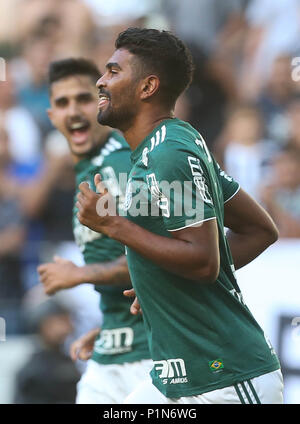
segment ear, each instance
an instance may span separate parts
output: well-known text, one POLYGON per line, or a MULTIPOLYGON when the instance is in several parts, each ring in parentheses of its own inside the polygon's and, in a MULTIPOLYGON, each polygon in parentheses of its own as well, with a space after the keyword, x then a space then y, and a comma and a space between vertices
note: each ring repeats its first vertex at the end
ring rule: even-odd
POLYGON ((50 108, 47 109, 47 114, 51 122, 52 122, 52 109, 50 108))
POLYGON ((151 75, 144 79, 141 88, 141 100, 145 100, 154 95, 158 90, 160 85, 160 81, 158 77, 154 75, 151 75))

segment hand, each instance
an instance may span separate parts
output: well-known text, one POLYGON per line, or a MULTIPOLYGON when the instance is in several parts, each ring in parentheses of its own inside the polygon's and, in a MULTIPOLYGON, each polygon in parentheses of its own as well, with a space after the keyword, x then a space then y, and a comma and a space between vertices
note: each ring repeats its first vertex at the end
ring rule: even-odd
POLYGON ((135 297, 135 298, 130 308, 130 312, 134 315, 142 314, 142 310, 137 297, 135 295, 135 291, 134 289, 130 289, 128 290, 124 290, 123 292, 124 296, 129 297, 135 297))
POLYGON ((115 199, 109 194, 107 189, 101 181, 100 174, 96 174, 94 178, 94 182, 98 193, 96 193, 90 189, 88 183, 84 182, 79 185, 80 192, 78 193, 77 198, 76 206, 78 210, 77 216, 81 224, 84 225, 97 232, 106 234, 108 235, 109 228, 114 222, 114 218, 117 216, 115 199))
POLYGON ((96 337, 100 334, 100 328, 89 331, 89 332, 72 343, 70 347, 70 355, 72 360, 74 361, 78 359, 80 359, 84 361, 88 360, 92 355, 92 353, 96 337))
POLYGON ((54 263, 48 263, 40 265, 37 269, 40 277, 40 281, 44 286, 45 293, 48 295, 53 295, 58 291, 62 289, 67 289, 75 286, 83 282, 81 279, 80 268, 71 261, 55 256, 54 259, 54 263))

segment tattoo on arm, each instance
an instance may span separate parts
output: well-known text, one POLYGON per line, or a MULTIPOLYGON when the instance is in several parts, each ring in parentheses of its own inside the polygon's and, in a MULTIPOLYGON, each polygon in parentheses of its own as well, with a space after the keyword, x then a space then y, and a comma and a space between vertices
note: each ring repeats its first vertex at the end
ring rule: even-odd
POLYGON ((121 256, 121 257, 113 261, 109 262, 90 264, 84 267, 85 280, 90 282, 94 284, 109 285, 116 286, 126 286, 131 285, 131 282, 128 270, 127 262, 125 256, 121 256))

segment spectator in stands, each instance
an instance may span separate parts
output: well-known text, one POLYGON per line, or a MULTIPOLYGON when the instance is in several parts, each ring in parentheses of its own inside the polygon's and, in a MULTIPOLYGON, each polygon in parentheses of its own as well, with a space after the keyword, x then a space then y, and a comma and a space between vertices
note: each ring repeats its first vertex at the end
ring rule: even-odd
POLYGON ((298 93, 290 102, 286 109, 286 114, 288 125, 288 136, 286 141, 286 145, 291 146, 300 151, 300 96, 298 93))
POLYGON ((232 72, 228 74, 224 68, 219 67, 216 60, 212 60, 194 43, 188 45, 193 56, 195 69, 193 80, 190 86, 180 97, 177 102, 175 112, 177 117, 187 121, 201 133, 210 149, 214 151, 214 143, 219 137, 225 123, 226 115, 226 110, 236 97, 237 90, 232 72))
POLYGON ((6 327, 7 334, 18 334, 24 330, 22 325, 20 313, 20 305, 24 290, 23 291, 21 276, 21 266, 20 253, 24 243, 26 230, 25 221, 17 198, 13 197, 13 185, 8 176, 8 167, 10 163, 9 144, 8 134, 0 124, 0 315, 6 320, 7 328, 6 327))
POLYGON ((259 93, 270 77, 271 68, 275 59, 283 54, 291 56, 299 56, 300 44, 300 27, 299 22, 300 4, 298 0, 249 0, 245 15, 249 26, 246 36, 244 51, 242 91, 248 100, 255 100, 259 93))
POLYGON ((22 87, 18 88, 18 102, 29 111, 40 129, 43 139, 53 128, 47 115, 46 111, 49 106, 47 79, 47 72, 48 66, 53 57, 55 46, 52 36, 44 32, 43 28, 39 28, 25 40, 23 47, 23 52, 22 56, 29 72, 29 80, 25 80, 22 87))
POLYGON ((273 170, 274 174, 271 182, 263 187, 261 195, 266 208, 273 218, 279 229, 280 238, 300 238, 300 151, 292 146, 286 148, 273 159, 273 170))
POLYGON ((6 81, 0 82, 0 113, 5 122, 5 126, 9 135, 9 148, 12 158, 19 166, 21 168, 28 173, 34 172, 34 168, 39 160, 41 141, 40 134, 37 126, 27 109, 18 103, 16 95, 16 88, 11 73, 10 63, 6 63, 6 81))
POLYGON ((296 85, 291 76, 291 62, 292 58, 288 55, 280 55, 274 59, 272 64, 269 78, 263 86, 260 94, 257 100, 258 107, 261 109, 265 122, 265 129, 266 137, 270 138, 282 146, 285 144, 288 136, 288 122, 286 114, 287 108, 296 93, 296 85))
POLYGON ((49 299, 37 306, 32 310, 27 318, 30 325, 31 333, 34 329, 38 337, 36 349, 29 360, 19 371, 16 377, 15 403, 22 404, 46 404, 69 403, 75 403, 76 391, 76 385, 80 377, 79 373, 71 359, 64 353, 62 349, 64 342, 72 331, 72 326, 69 311, 53 300, 49 299))
POLYGON ((188 43, 196 42, 205 53, 210 55, 218 46, 218 42, 224 42, 225 34, 229 35, 234 33, 239 27, 241 16, 245 2, 244 0, 203 0, 199 1, 189 0, 182 1, 180 0, 164 0, 161 4, 162 9, 170 21, 171 29, 175 31, 178 36, 188 43))
POLYGON ((77 56, 83 54, 86 46, 85 41, 95 26, 95 22, 94 17, 89 7, 81 0, 20 0, 15 12, 16 32, 20 43, 36 30, 36 28, 40 28, 45 20, 49 21, 49 17, 55 20, 59 23, 59 28, 57 28, 57 34, 59 38, 58 42, 55 46, 55 54, 61 56, 77 56))
POLYGON ((269 163, 276 146, 272 141, 263 139, 263 119, 258 109, 251 105, 243 105, 235 108, 229 117, 224 134, 224 138, 223 142, 225 146, 224 152, 223 164, 227 173, 238 180, 243 188, 256 199, 259 200, 259 187, 264 180, 268 177, 269 163))
MULTIPOLYGON (((1 169, 1 185, 10 196, 18 206, 20 215, 26 220, 26 236, 23 240, 21 252, 22 262, 22 283, 24 291, 38 283, 36 270, 41 252, 41 243, 57 244, 63 241, 73 240, 71 220, 71 214, 74 192, 74 174, 68 150, 64 151, 64 140, 58 140, 53 144, 54 139, 47 141, 43 159, 38 163, 30 164, 21 164, 15 161, 9 151, 10 143, 9 135, 5 128, 6 121, 2 114, 0 129, 3 135, 1 139, 3 155, 1 169)), ((26 141, 26 130, 23 137, 26 141)), ((56 251, 58 246, 52 247, 56 251)))
POLYGON ((64 144, 64 140, 55 139, 51 135, 51 139, 45 141, 44 159, 35 177, 23 184, 20 181, 18 196, 20 196, 22 208, 30 223, 30 231, 28 235, 27 244, 24 248, 24 266, 26 266, 26 279, 24 283, 27 289, 38 283, 38 277, 36 272, 36 268, 41 260, 42 249, 58 250, 60 243, 73 240, 71 215, 75 184, 73 168, 70 159, 69 151, 66 154, 63 148, 64 144), (60 143, 59 149, 56 147, 60 143))

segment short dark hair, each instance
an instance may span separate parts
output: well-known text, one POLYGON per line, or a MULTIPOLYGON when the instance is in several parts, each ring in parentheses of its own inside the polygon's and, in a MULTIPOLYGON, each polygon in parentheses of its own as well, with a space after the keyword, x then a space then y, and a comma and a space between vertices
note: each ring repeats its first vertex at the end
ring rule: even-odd
POLYGON ((92 61, 82 58, 67 58, 65 59, 59 60, 51 62, 49 66, 48 79, 49 88, 55 82, 65 78, 70 77, 76 75, 86 75, 90 77, 96 84, 97 80, 101 77, 101 73, 96 65, 92 61))
POLYGON ((153 29, 133 28, 130 28, 120 33, 115 43, 116 49, 124 48, 134 55, 138 57, 143 76, 150 72, 156 74, 160 80, 160 93, 163 101, 167 104, 174 104, 179 96, 190 84, 192 80, 194 68, 192 56, 185 44, 173 34, 169 31, 153 29))

